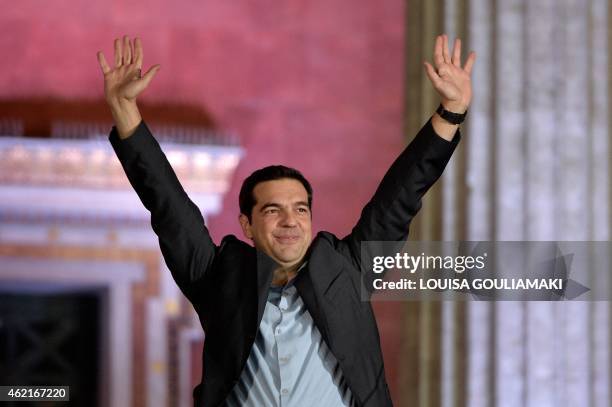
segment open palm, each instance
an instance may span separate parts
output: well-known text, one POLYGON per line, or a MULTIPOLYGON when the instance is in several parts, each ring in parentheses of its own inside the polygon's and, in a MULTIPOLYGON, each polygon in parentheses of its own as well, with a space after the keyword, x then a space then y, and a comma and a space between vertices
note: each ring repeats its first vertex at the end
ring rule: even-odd
POLYGON ((133 102, 136 98, 149 84, 159 69, 159 65, 152 66, 144 75, 141 75, 143 56, 142 44, 140 39, 136 38, 133 44, 127 36, 123 36, 123 40, 117 38, 114 43, 115 61, 115 65, 112 69, 108 64, 102 52, 97 53, 98 61, 104 75, 104 84, 105 96, 109 104, 121 103, 125 101, 133 102))
POLYGON ((452 58, 449 53, 448 42, 448 35, 441 35, 436 38, 434 50, 434 60, 435 68, 427 62, 424 63, 428 77, 441 98, 442 105, 448 110, 458 113, 463 113, 469 105, 472 97, 472 89, 470 76, 474 62, 476 57, 474 52, 470 52, 464 66, 461 68, 461 39, 456 39, 454 44, 452 58))

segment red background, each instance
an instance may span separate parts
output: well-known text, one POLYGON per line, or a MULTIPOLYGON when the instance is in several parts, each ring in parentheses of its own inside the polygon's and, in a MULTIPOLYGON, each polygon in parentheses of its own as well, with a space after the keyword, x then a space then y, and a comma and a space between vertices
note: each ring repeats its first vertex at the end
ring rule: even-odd
MULTIPOLYGON (((0 22, 0 98, 9 100, 48 97, 84 100, 102 98, 102 75, 97 65, 96 51, 103 50, 108 60, 112 62, 112 40, 124 34, 142 37, 145 54, 145 69, 158 62, 162 68, 142 99, 152 103, 185 103, 201 107, 213 118, 221 131, 235 131, 245 152, 223 204, 223 212, 210 220, 210 229, 216 241, 229 232, 241 236, 237 220, 237 196, 242 179, 255 169, 270 164, 284 164, 300 169, 314 186, 314 230, 327 230, 341 236, 349 232, 382 176, 404 144, 402 133, 405 13, 403 0, 332 0, 248 1, 244 0, 168 1, 124 1, 58 0, 51 2, 28 0, 10 2, 2 0, 0 22)), ((381 333, 388 376, 392 389, 397 378, 400 320, 400 304, 388 303, 375 305, 381 333)))

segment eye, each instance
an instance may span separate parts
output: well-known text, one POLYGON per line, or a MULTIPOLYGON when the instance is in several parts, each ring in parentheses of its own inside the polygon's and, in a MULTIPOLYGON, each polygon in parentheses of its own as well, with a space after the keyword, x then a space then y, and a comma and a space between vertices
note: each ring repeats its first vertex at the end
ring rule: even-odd
POLYGON ((264 211, 264 214, 268 215, 269 214, 274 214, 278 213, 278 209, 276 208, 269 208, 264 211))
POLYGON ((301 207, 297 209, 299 213, 303 214, 307 214, 309 211, 308 209, 304 207, 301 207))

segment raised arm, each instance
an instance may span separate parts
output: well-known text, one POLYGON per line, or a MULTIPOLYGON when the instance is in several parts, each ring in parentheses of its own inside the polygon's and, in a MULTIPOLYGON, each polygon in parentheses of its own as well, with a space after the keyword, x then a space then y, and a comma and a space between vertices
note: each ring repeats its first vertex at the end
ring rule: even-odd
MULTIPOLYGON (((448 122, 436 113, 424 126, 414 139, 395 161, 385 175, 373 197, 363 210, 360 219, 349 235, 342 240, 348 245, 352 260, 360 264, 361 245, 362 241, 397 241, 404 240, 408 237, 409 224, 420 208, 422 197, 441 175, 460 139, 459 126, 448 122)), ((434 67, 425 61, 425 69, 430 80, 440 97, 444 109, 456 114, 462 114, 467 111, 472 95, 470 75, 475 59, 473 51, 469 56, 463 68, 460 64, 461 48, 461 41, 456 39, 452 58, 448 51, 448 37, 444 35, 437 37, 434 52, 434 67)))
POLYGON ((167 265, 181 290, 192 302, 197 301, 196 294, 204 286, 205 272, 212 263, 216 249, 204 224, 203 218, 198 208, 189 198, 182 187, 165 155, 140 116, 136 101, 138 96, 149 84, 158 70, 160 65, 152 66, 144 76, 140 75, 143 56, 141 41, 137 38, 133 45, 127 36, 123 40, 115 39, 115 65, 112 69, 106 61, 102 52, 98 52, 98 60, 104 76, 105 98, 110 107, 115 123, 109 139, 133 188, 146 208, 150 211, 152 228, 158 237, 161 250, 167 265))

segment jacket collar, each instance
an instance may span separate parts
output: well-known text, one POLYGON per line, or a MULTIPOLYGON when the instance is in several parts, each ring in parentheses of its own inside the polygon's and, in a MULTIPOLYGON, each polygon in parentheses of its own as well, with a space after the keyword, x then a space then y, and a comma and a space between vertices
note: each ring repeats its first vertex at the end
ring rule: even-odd
POLYGON ((325 293, 329 287, 336 279, 341 272, 343 267, 341 257, 326 240, 317 236, 313 241, 309 250, 308 269, 315 291, 321 294, 325 293))

